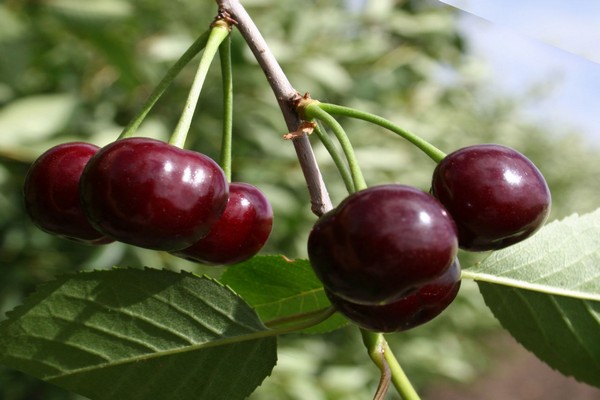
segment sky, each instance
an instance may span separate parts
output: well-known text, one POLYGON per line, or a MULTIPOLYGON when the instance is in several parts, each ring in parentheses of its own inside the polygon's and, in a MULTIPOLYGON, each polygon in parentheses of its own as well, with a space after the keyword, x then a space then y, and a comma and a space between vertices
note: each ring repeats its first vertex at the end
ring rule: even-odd
POLYGON ((542 100, 529 104, 526 113, 542 124, 575 128, 582 132, 592 145, 600 145, 600 0, 442 0, 444 2, 462 10, 460 24, 475 55, 483 57, 490 66, 490 82, 507 94, 522 95, 534 83, 550 83, 551 89, 542 100))
POLYGON ((440 0, 443 2, 503 26, 511 28, 549 44, 596 62, 600 62, 600 48, 598 44, 600 40, 600 30, 598 26, 598 17, 600 17, 600 2, 593 0, 526 0, 440 0))

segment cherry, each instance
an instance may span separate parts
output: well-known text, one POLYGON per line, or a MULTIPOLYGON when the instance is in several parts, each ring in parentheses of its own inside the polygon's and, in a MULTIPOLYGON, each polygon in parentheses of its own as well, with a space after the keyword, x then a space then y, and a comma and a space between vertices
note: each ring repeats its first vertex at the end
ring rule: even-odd
POLYGON ((195 243, 190 247, 171 253, 177 256, 200 263, 216 265, 228 265, 243 261, 255 255, 263 247, 269 236, 272 228, 273 216, 272 207, 262 192, 254 186, 244 183, 237 182, 231 184, 229 188, 229 199, 224 212, 219 220, 212 228, 208 235, 195 243))
POLYGON ((432 182, 432 193, 445 206, 456 222, 459 235, 459 246, 464 249, 474 251, 496 250, 518 242, 530 236, 540 228, 548 217, 551 205, 551 194, 543 176, 536 166, 522 154, 515 150, 504 146, 492 144, 483 144, 462 148, 448 155, 439 163, 434 172, 432 182))
POLYGON ((455 298, 460 288, 460 268, 458 259, 440 276, 420 287, 415 291, 389 304, 383 305, 372 305, 356 304, 343 299, 326 290, 328 298, 337 310, 363 329, 386 333, 404 331, 428 322, 437 316, 449 306, 455 298))
POLYGON ((342 203, 319 219, 310 233, 308 241, 309 258, 315 272, 327 289, 337 296, 354 303, 369 304, 382 304, 394 301, 426 282, 444 273, 452 263, 457 253, 457 239, 455 225, 441 204, 429 194, 418 189, 403 185, 389 184, 369 188, 350 195, 342 203))
POLYGON ((222 214, 228 200, 228 184, 221 168, 210 158, 199 153, 182 149, 154 139, 135 137, 116 141, 101 149, 89 162, 82 175, 80 190, 84 211, 95 228, 112 238, 130 244, 151 249, 172 251, 188 247, 207 234, 222 214))
POLYGON ((46 232, 76 241, 91 244, 104 244, 112 241, 93 228, 86 218, 81 206, 78 191, 80 178, 85 166, 91 157, 98 151, 99 147, 92 144, 80 142, 71 142, 62 144, 51 148, 42 154, 31 166, 26 177, 24 188, 24 198, 26 211, 35 225, 46 232))

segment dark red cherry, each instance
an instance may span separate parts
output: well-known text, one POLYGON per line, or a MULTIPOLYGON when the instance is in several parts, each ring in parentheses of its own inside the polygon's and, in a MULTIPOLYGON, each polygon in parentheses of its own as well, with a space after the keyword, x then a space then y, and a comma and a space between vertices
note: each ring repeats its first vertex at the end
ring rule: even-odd
POLYGON ((269 236, 272 228, 273 216, 272 208, 264 194, 255 187, 249 184, 236 182, 231 184, 229 188, 229 199, 224 212, 219 220, 207 235, 188 248, 174 252, 174 255, 196 262, 215 265, 228 265, 243 261, 255 255, 263 247, 269 236))
POLYGON ((116 141, 101 149, 89 162, 82 175, 80 193, 85 213, 95 228, 112 238, 136 246, 159 250, 178 250, 189 246, 208 233, 221 216, 228 200, 228 184, 221 168, 210 158, 199 153, 182 149, 154 139, 136 137, 116 141))
POLYGON ((32 165, 27 174, 24 186, 24 198, 26 210, 34 224, 46 232, 76 241, 91 244, 104 244, 112 241, 93 228, 86 218, 82 209, 79 197, 79 183, 82 172, 89 159, 98 151, 99 147, 88 143, 78 142, 60 144, 48 150, 39 157, 32 165))
POLYGON ((327 289, 339 297, 355 303, 368 304, 381 304, 393 302, 424 283, 444 273, 453 262, 457 252, 457 241, 455 225, 441 204, 429 194, 409 186, 389 184, 369 188, 350 195, 337 207, 322 217, 313 227, 308 240, 308 252, 310 261, 317 275, 327 289))
POLYGON ((460 267, 457 259, 442 275, 420 287, 415 291, 389 304, 383 305, 366 305, 352 303, 337 296, 326 290, 328 298, 337 310, 360 327, 371 331, 387 333, 404 331, 426 323, 438 316, 453 302, 460 288, 460 267))
POLYGON ((515 150, 504 146, 492 144, 483 144, 462 148, 448 155, 439 163, 434 172, 432 182, 432 193, 446 208, 455 220, 459 234, 459 246, 464 249, 474 251, 496 250, 521 241, 530 236, 540 228, 548 217, 551 205, 551 195, 544 177, 535 165, 522 154, 515 150))

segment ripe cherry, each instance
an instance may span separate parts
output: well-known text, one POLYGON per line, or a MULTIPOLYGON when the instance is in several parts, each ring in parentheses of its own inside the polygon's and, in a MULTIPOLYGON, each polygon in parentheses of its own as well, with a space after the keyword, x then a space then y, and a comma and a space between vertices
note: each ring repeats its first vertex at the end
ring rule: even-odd
POLYGON ((243 261, 255 255, 263 247, 269 236, 272 228, 273 216, 272 208, 264 194, 255 187, 245 183, 236 182, 231 184, 229 188, 229 199, 224 212, 219 220, 212 228, 208 235, 187 248, 172 253, 175 255, 196 262, 215 265, 228 265, 243 261))
POLYGON ((182 149, 154 139, 136 137, 116 141, 101 149, 89 162, 82 175, 80 190, 84 211, 95 228, 114 239, 137 246, 159 250, 178 250, 189 246, 208 233, 222 214, 228 199, 228 184, 221 168, 210 158, 199 153, 182 149))
POLYGON ((93 228, 86 218, 82 209, 79 197, 79 183, 82 172, 89 159, 98 151, 99 147, 88 143, 78 142, 71 142, 56 146, 43 153, 32 165, 27 174, 24 186, 24 197, 26 210, 31 219, 38 227, 46 232, 76 241, 91 244, 104 244, 112 241, 93 228))
POLYGON ((442 275, 420 287, 415 291, 389 304, 383 305, 370 305, 356 304, 343 299, 326 290, 328 298, 337 310, 360 327, 367 330, 387 333, 403 331, 410 329, 428 322, 440 314, 453 302, 460 288, 460 267, 457 259, 442 275))
POLYGON ((337 207, 322 217, 313 227, 308 240, 308 252, 310 261, 317 275, 327 289, 337 296, 354 303, 369 304, 383 304, 395 301, 424 283, 444 273, 453 262, 457 252, 457 239, 455 225, 441 204, 429 194, 409 186, 390 184, 368 188, 350 195, 337 207))
POLYGON ((522 154, 513 149, 504 146, 492 144, 483 144, 460 149, 446 156, 435 169, 432 182, 432 193, 446 208, 455 220, 459 234, 459 244, 461 248, 473 251, 495 250, 509 246, 530 236, 540 228, 548 217, 551 205, 551 194, 543 176, 536 166, 522 154))

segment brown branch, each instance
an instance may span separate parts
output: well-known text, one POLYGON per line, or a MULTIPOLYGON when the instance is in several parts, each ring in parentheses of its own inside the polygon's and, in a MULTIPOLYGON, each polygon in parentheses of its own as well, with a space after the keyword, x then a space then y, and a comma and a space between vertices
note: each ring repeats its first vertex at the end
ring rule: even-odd
MULTIPOLYGON (((225 12, 236 22, 236 26, 245 40, 265 74, 280 107, 287 126, 288 132, 296 132, 302 121, 296 111, 294 106, 300 95, 293 87, 275 58, 257 27, 239 0, 216 0, 221 13, 225 12)), ((311 201, 311 210, 319 217, 333 207, 307 135, 300 135, 292 140, 308 189, 311 201)))

